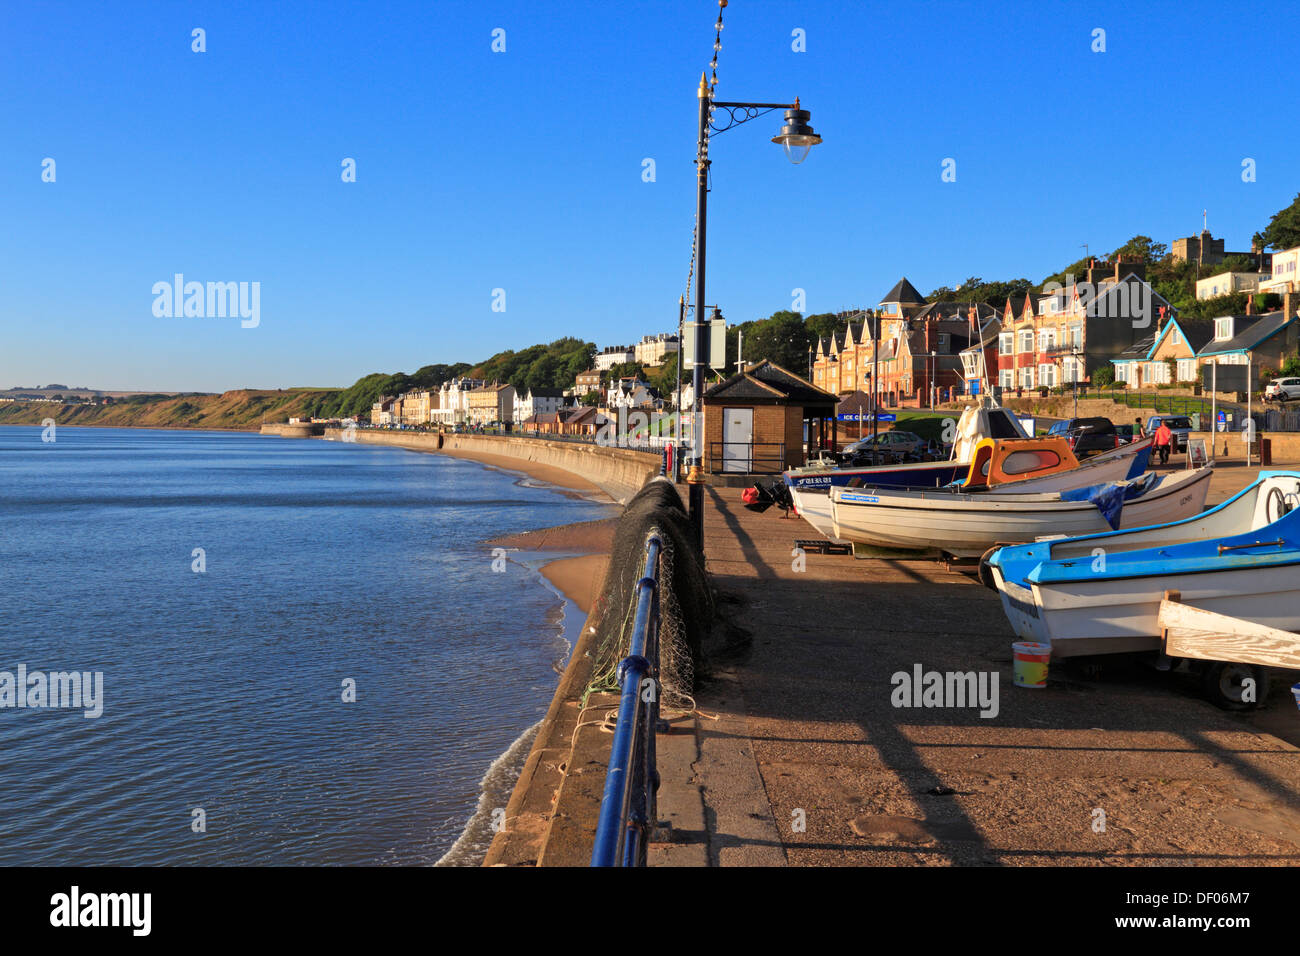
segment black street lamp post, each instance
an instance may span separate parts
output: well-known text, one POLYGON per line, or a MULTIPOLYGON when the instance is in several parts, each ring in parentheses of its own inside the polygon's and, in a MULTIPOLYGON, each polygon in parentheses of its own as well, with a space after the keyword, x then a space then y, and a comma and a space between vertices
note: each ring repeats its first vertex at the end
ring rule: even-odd
POLYGON ((699 101, 699 134, 697 148, 697 235, 695 255, 696 280, 695 289, 696 303, 693 327, 692 385, 693 399, 690 456, 687 476, 689 513, 697 547, 703 552, 703 425, 702 402, 705 374, 710 362, 708 328, 705 318, 706 274, 707 198, 710 161, 708 154, 710 132, 718 134, 775 110, 784 110, 785 124, 771 142, 782 145, 792 163, 800 164, 813 146, 822 140, 808 124, 810 113, 801 108, 797 97, 794 104, 727 102, 713 100, 710 87, 703 72, 697 94, 699 101), (714 109, 725 110, 726 121, 713 122, 714 109))

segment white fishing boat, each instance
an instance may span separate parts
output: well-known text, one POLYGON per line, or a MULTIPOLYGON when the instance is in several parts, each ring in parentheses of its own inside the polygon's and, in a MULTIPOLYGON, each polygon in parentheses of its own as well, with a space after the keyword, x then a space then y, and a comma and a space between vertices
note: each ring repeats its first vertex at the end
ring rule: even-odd
POLYGON ((831 492, 832 531, 839 539, 882 548, 941 553, 957 557, 980 557, 995 545, 1031 542, 1044 535, 1074 536, 1108 531, 1116 527, 1139 527, 1185 519, 1203 510, 1213 466, 1164 475, 1148 474, 1141 478, 1056 492, 1023 494, 1012 491, 969 493, 945 489, 931 491, 885 488, 833 488, 831 492))
POLYGON ((1254 484, 1209 511, 1168 523, 1149 522, 1152 526, 1000 548, 987 557, 984 569, 1001 596, 1004 610, 1017 636, 1050 645, 1055 657, 1158 649, 1161 598, 1167 590, 1179 591, 1182 604, 1277 629, 1300 631, 1300 471, 1262 471, 1254 484))
POLYGON ((984 438, 962 449, 968 460, 910 464, 872 468, 809 468, 786 471, 783 477, 798 513, 821 534, 833 537, 830 492, 833 487, 892 487, 934 489, 952 486, 966 492, 1025 493, 1054 492, 1138 477, 1147 471, 1152 443, 1151 438, 1128 444, 1080 462, 1062 437, 1042 437, 1014 439, 984 438))

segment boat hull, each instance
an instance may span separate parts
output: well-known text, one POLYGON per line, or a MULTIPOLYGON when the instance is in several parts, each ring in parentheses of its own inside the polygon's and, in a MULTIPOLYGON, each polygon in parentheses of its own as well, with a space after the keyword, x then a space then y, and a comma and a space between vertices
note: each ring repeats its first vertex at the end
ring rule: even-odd
MULTIPOLYGON (((873 487, 923 489, 938 488, 965 477, 970 467, 969 463, 946 462, 940 465, 926 464, 881 467, 877 469, 839 469, 819 471, 789 471, 783 475, 797 511, 819 533, 827 537, 839 539, 834 530, 830 492, 833 487, 873 487)), ((1120 481, 1133 476, 1133 470, 1145 471, 1146 458, 1139 458, 1139 450, 1123 449, 1118 453, 1110 453, 1090 459, 1070 470, 991 486, 983 494, 1057 493, 1089 485, 1120 481)))
POLYGON ((1056 657, 1158 649, 1160 645, 1159 608, 1167 590, 1178 591, 1180 603, 1286 631, 1300 631, 1300 472, 1263 472, 1253 485, 1210 510, 1178 522, 1081 538, 1049 541, 997 551, 986 566, 1012 628, 1019 637, 1050 644, 1056 657))
MULTIPOLYGON (((1096 506, 1090 503, 1061 501, 1056 495, 926 493, 872 489, 864 491, 838 489, 831 495, 832 531, 835 536, 848 541, 880 547, 922 551, 936 549, 957 557, 979 557, 997 545, 1029 543, 1044 535, 1078 536, 1106 532, 1112 529, 1096 506)), ((1183 519, 1202 511, 1209 487, 1210 467, 1181 475, 1167 476, 1143 496, 1122 506, 1120 527, 1136 528, 1183 519)))
POLYGON ((1050 644, 1053 657, 1062 657, 1159 649, 1160 644, 1158 619, 1160 603, 1166 590, 1178 590, 1181 603, 1288 631, 1300 630, 1300 564, 1287 563, 1265 568, 1257 567, 1176 575, 1056 583, 1049 586, 1003 581, 1000 569, 992 569, 1007 617, 1018 638, 1050 644))

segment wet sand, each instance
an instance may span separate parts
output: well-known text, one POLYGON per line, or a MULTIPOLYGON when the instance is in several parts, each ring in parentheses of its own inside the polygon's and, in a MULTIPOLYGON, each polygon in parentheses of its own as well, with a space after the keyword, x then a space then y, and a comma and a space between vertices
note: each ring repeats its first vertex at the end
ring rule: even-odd
POLYGON ((539 570, 554 587, 585 614, 589 614, 596 594, 602 585, 611 550, 616 519, 612 517, 503 536, 486 543, 490 547, 502 547, 532 552, 564 552, 571 555, 545 563, 539 570))
POLYGON ((590 614, 594 599, 602 585, 609 560, 608 554, 594 554, 554 560, 541 567, 541 572, 555 588, 571 601, 585 614, 590 614))
POLYGON ((509 456, 494 455, 454 450, 441 449, 433 453, 470 460, 501 470, 525 474, 562 489, 581 492, 583 497, 609 500, 607 494, 595 484, 578 475, 551 465, 526 460, 509 456))

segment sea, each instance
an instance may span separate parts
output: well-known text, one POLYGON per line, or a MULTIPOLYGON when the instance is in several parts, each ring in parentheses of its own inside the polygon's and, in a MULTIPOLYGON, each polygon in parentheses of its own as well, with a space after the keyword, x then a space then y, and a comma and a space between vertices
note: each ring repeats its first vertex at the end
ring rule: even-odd
POLYGON ((0 865, 477 865, 557 684, 581 617, 536 570, 552 556, 494 552, 484 542, 499 535, 608 516, 612 507, 524 476, 445 456, 364 444, 203 431, 0 426, 0 865))

